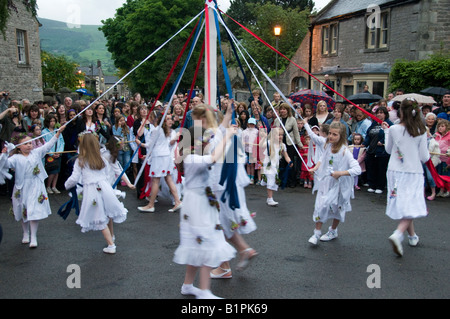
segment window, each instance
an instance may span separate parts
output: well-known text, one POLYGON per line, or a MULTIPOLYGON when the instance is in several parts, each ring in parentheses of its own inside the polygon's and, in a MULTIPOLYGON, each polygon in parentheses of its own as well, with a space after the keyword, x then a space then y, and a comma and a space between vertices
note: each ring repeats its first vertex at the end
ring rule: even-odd
POLYGON ((331 40, 331 48, 330 50, 331 54, 337 54, 337 50, 338 32, 338 25, 336 24, 334 24, 330 26, 331 40))
POLYGON ((381 20, 380 37, 379 47, 382 48, 387 48, 388 44, 389 22, 388 20, 389 16, 387 13, 383 13, 381 16, 381 20))
POLYGON ((326 26, 322 28, 322 54, 324 55, 328 55, 329 53, 329 26, 326 26))
POLYGON ((328 25, 322 27, 322 55, 326 56, 329 55, 337 55, 338 45, 338 36, 339 32, 338 29, 338 25, 339 24, 336 23, 328 25))
POLYGON ((27 42, 26 31, 17 29, 16 32, 18 59, 18 63, 21 64, 28 64, 27 53, 27 42))
POLYGON ((373 83, 373 92, 371 93, 376 94, 382 96, 384 96, 384 92, 385 82, 381 82, 375 81, 373 83))
POLYGON ((388 49, 389 45, 389 36, 390 16, 389 11, 384 11, 386 12, 382 12, 378 15, 373 16, 373 15, 366 17, 366 42, 365 46, 367 50, 388 49), (373 20, 368 20, 371 18, 373 20))

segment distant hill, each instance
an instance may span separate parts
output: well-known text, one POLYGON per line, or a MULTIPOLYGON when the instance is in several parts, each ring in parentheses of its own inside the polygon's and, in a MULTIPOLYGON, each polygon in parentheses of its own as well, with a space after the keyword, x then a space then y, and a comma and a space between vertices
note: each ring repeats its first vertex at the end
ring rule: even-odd
POLYGON ((101 60, 103 72, 107 75, 112 75, 117 71, 111 58, 111 54, 106 47, 106 39, 99 29, 100 25, 81 25, 80 28, 69 28, 67 24, 63 22, 42 18, 37 18, 42 25, 39 30, 42 50, 47 51, 53 54, 59 54, 64 55, 82 66, 88 66, 92 63, 96 66, 97 60, 101 60))

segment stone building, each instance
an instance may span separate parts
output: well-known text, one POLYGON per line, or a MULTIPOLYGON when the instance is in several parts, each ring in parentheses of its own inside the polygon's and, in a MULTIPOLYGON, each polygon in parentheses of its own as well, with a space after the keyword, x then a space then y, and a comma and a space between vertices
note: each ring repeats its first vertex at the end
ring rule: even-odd
POLYGON ((96 65, 92 64, 88 66, 82 66, 77 68, 85 74, 85 79, 81 86, 93 92, 97 97, 105 92, 105 76, 102 68, 101 61, 98 60, 96 65))
MULTIPOLYGON (((323 82, 327 73, 334 85, 334 89, 346 97, 361 92, 367 84, 371 93, 387 96, 388 92, 390 70, 397 59, 418 60, 427 58, 430 54, 443 50, 448 52, 450 48, 450 32, 448 16, 450 9, 450 0, 333 0, 312 19, 310 30, 292 60, 297 64, 323 82)), ((279 79, 280 87, 286 93, 305 88, 321 90, 323 85, 291 63, 279 79)))
POLYGON ((29 99, 31 102, 43 99, 41 59, 41 54, 39 32, 40 23, 26 8, 21 1, 14 1, 17 11, 11 9, 4 38, 0 33, 0 91, 10 91, 10 99, 29 99))

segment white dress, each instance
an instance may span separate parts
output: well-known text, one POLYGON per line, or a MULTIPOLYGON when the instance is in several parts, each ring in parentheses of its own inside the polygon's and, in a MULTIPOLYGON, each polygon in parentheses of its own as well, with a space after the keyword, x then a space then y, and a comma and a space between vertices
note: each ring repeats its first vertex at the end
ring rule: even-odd
POLYGON ((56 134, 51 140, 40 147, 32 150, 28 156, 24 156, 21 154, 16 154, 8 158, 8 167, 15 170, 15 184, 12 193, 12 200, 13 210, 16 221, 23 220, 24 222, 45 219, 51 214, 51 210, 47 193, 44 181, 48 177, 44 167, 42 160, 57 141, 56 134))
POLYGON ((269 190, 277 191, 280 183, 280 176, 278 176, 279 172, 279 164, 282 157, 282 152, 286 152, 287 149, 284 143, 279 143, 279 148, 274 150, 274 154, 270 154, 270 156, 267 155, 271 151, 270 140, 268 143, 268 147, 265 147, 264 153, 263 170, 263 174, 261 184, 262 186, 266 186, 269 190))
POLYGON ((79 215, 76 223, 82 227, 81 231, 85 232, 93 230, 102 230, 107 227, 110 218, 116 223, 121 223, 126 220, 128 210, 124 206, 117 198, 109 180, 108 169, 108 163, 106 159, 102 158, 105 164, 104 168, 100 170, 91 170, 87 164, 82 169, 79 163, 79 158, 75 162, 72 174, 65 183, 66 189, 70 189, 77 185, 78 182, 83 185, 83 197, 79 215))
POLYGON ((354 177, 361 174, 361 169, 359 163, 353 157, 353 153, 344 145, 335 155, 331 150, 331 145, 327 145, 320 161, 320 166, 316 173, 317 193, 314 210, 313 217, 314 222, 320 222, 324 223, 329 219, 337 219, 344 223, 346 212, 351 211, 350 199, 354 198, 354 190, 353 185, 354 181, 354 177), (351 176, 341 176, 338 180, 331 176, 332 171, 348 171, 351 176))
MULTIPOLYGON (((169 144, 170 155, 173 163, 172 169, 169 172, 175 185, 179 198, 181 199, 183 195, 183 182, 178 183, 178 169, 175 163, 175 159, 177 148, 177 141, 172 145, 169 144)), ((173 203, 174 199, 172 195, 168 186, 164 178, 160 180, 160 191, 158 194, 159 197, 170 199, 173 203)), ((170 135, 169 142, 176 138, 176 131, 172 130, 170 135)), ((180 178, 183 180, 183 177, 180 178)))
POLYGON ((395 220, 404 219, 410 219, 427 216, 428 212, 423 189, 424 185, 424 175, 422 163, 427 162, 430 157, 428 149, 426 133, 420 136, 412 137, 408 133, 403 125, 394 125, 385 131, 385 148, 388 153, 391 154, 388 166, 387 175, 387 185, 388 189, 386 213, 389 217, 395 220))
MULTIPOLYGON (((184 161, 185 183, 184 194, 185 198, 180 213, 180 244, 174 254, 174 262, 198 267, 205 266, 216 268, 223 262, 231 260, 236 255, 236 250, 230 245, 226 241, 219 218, 219 213, 217 209, 218 203, 210 196, 208 197, 207 190, 209 178, 209 168, 213 165, 211 156, 187 155, 184 161)), ((213 194, 210 190, 209 194, 213 194)))
POLYGON ((164 131, 161 127, 157 127, 151 131, 148 142, 146 139, 147 150, 150 154, 149 163, 150 167, 149 176, 152 177, 164 177, 168 175, 173 173, 174 162, 171 155, 169 146, 170 140, 170 135, 165 137, 164 131))
MULTIPOLYGON (((247 174, 244 166, 246 161, 241 141, 243 141, 239 135, 237 138, 238 143, 237 168, 237 177, 235 182, 237 187, 238 198, 240 207, 233 210, 229 205, 229 197, 226 197, 224 202, 221 199, 226 188, 226 183, 220 186, 220 182, 223 166, 222 162, 217 163, 211 167, 211 172, 210 181, 214 193, 215 193, 220 206, 220 219, 226 238, 232 238, 235 232, 242 234, 248 234, 257 229, 256 225, 247 206, 246 202, 245 187, 250 184, 250 180, 247 174)), ((219 144, 226 132, 225 128, 221 125, 219 128, 218 133, 210 140, 211 150, 211 153, 218 144, 219 144)), ((229 146, 231 149, 231 144, 229 146)))

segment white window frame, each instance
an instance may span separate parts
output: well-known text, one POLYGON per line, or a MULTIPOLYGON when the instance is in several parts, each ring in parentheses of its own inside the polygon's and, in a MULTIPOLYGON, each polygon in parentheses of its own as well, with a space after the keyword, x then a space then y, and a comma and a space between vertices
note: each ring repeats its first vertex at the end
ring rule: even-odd
POLYGON ((18 64, 24 65, 28 64, 27 43, 27 32, 24 30, 16 29, 16 40, 17 50, 18 64))

